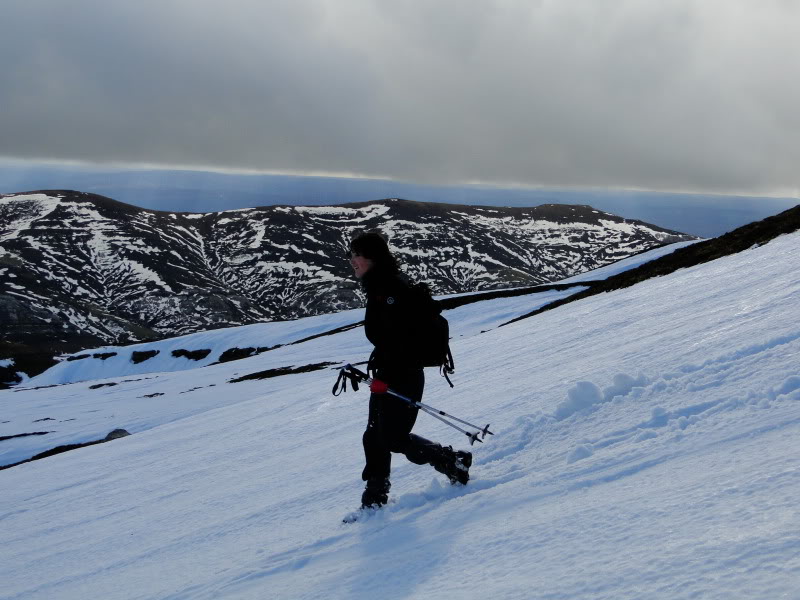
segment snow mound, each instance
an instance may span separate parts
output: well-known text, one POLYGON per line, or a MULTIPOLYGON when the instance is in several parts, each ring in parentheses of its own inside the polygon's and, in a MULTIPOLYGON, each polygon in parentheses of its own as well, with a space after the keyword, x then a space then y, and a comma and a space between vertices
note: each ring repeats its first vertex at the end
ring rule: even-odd
POLYGON ((792 399, 800 400, 800 376, 790 376, 783 381, 781 385, 774 390, 774 394, 769 395, 774 399, 776 399, 780 396, 786 396, 792 399))
POLYGON ((603 389, 591 381, 578 381, 567 393, 567 399, 556 408, 553 416, 558 420, 563 420, 579 412, 593 407, 599 404, 611 401, 619 397, 631 394, 634 390, 643 388, 649 381, 646 376, 641 374, 635 378, 624 373, 619 373, 613 377, 613 384, 603 389))

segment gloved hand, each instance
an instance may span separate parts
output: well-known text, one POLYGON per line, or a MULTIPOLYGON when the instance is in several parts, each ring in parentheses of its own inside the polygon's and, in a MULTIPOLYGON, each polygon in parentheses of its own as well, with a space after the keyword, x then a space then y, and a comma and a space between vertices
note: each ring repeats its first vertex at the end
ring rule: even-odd
POLYGON ((377 379, 373 379, 370 385, 370 392, 378 394, 385 394, 388 390, 388 384, 382 381, 377 379))

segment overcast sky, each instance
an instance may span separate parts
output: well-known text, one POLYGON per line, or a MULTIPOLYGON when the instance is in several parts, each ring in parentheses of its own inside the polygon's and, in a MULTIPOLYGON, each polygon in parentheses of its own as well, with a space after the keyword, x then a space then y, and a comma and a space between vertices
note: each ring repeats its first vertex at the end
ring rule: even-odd
POLYGON ((239 0, 0 0, 0 157, 86 161, 302 173, 357 174, 428 183, 479 182, 552 186, 590 186, 729 193, 800 195, 800 0, 239 0))

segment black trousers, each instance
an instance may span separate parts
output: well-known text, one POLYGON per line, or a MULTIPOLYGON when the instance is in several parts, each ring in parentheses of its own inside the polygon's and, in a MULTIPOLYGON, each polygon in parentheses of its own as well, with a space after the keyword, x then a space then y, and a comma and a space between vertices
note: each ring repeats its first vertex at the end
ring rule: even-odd
MULTIPOLYGON (((366 462, 362 475, 363 480, 389 477, 391 466, 391 453, 403 453, 414 464, 433 464, 442 455, 442 447, 438 444, 424 439, 411 433, 416 420, 419 409, 390 394, 374 394, 370 395, 368 424, 362 438, 366 462)), ((375 377, 386 382, 391 389, 415 401, 421 401, 424 388, 424 373, 422 369, 379 369, 375 377)))

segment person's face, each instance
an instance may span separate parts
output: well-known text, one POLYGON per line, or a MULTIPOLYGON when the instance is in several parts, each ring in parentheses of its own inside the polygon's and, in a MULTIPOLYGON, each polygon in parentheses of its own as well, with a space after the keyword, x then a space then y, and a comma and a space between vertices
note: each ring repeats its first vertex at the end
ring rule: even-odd
POLYGON ((366 258, 355 252, 350 252, 350 262, 356 278, 359 279, 373 266, 374 262, 373 260, 366 258))

